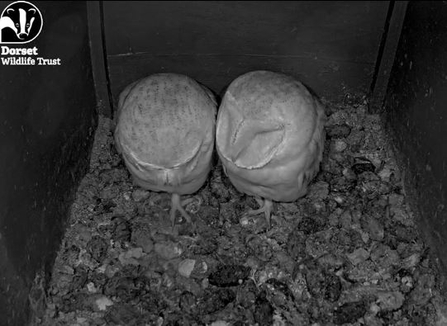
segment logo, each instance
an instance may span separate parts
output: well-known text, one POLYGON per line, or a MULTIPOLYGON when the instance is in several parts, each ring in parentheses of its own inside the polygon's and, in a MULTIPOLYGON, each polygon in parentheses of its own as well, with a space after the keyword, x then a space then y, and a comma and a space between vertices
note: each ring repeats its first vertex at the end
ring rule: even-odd
POLYGON ((43 20, 42 15, 38 8, 32 3, 25 1, 16 1, 7 6, 3 11, 0 17, 0 44, 25 44, 30 42, 37 38, 41 31, 43 26, 43 20))
POLYGON ((24 1, 16 1, 7 6, 3 11, 0 17, 0 64, 6 66, 57 66, 61 65, 61 58, 47 58, 39 56, 38 49, 36 46, 32 47, 10 47, 2 44, 25 44, 31 42, 39 36, 43 26, 43 20, 42 15, 38 8, 30 2, 24 1))

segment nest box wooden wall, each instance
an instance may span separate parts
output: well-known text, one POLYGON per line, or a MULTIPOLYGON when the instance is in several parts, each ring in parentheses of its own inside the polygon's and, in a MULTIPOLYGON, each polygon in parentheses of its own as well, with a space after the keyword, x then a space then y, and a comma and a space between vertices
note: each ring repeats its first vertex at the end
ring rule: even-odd
POLYGON ((358 2, 342 1, 314 2, 309 1, 285 2, 277 1, 255 2, 196 1, 188 2, 124 2, 116 1, 103 3, 104 31, 104 43, 111 94, 114 102, 121 90, 132 81, 152 73, 161 72, 174 72, 186 74, 205 84, 218 94, 237 76, 249 71, 259 69, 279 71, 296 76, 312 88, 320 95, 335 101, 347 96, 361 96, 370 93, 374 78, 391 2, 363 1, 358 2))
MULTIPOLYGON (((63 64, 59 66, 16 66, 0 65, 0 249, 0 325, 26 325, 29 318, 30 289, 38 276, 43 280, 49 275, 62 237, 69 206, 72 201, 78 182, 87 171, 91 145, 97 117, 88 32, 86 3, 73 1, 58 5, 50 1, 35 2, 44 17, 44 27, 38 38, 31 44, 37 48, 41 57, 60 58, 63 64)), ((1 1, 0 12, 11 2, 1 1)))

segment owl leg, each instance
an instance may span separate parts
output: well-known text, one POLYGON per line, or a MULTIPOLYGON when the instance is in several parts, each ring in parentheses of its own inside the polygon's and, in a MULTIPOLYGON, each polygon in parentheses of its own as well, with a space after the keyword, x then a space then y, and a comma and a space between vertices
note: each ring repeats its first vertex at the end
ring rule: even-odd
POLYGON ((189 223, 191 223, 191 218, 182 206, 182 204, 180 200, 180 195, 178 194, 173 193, 171 199, 171 205, 170 218, 173 228, 175 224, 175 219, 176 211, 179 211, 183 218, 189 223))
POLYGON ((271 225, 271 214, 273 206, 273 202, 271 200, 265 199, 263 200, 258 198, 254 198, 258 203, 260 207, 259 209, 254 210, 250 210, 245 214, 252 216, 264 213, 265 215, 268 226, 269 228, 271 225))

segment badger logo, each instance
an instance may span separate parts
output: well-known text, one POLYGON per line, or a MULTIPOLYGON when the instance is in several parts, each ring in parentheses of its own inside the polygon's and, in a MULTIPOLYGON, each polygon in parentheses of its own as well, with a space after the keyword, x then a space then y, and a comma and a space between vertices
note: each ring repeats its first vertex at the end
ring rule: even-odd
POLYGON ((31 3, 26 1, 16 1, 7 6, 3 11, 0 17, 0 44, 24 44, 33 41, 41 32, 43 25, 43 21, 41 13, 37 7, 31 3))

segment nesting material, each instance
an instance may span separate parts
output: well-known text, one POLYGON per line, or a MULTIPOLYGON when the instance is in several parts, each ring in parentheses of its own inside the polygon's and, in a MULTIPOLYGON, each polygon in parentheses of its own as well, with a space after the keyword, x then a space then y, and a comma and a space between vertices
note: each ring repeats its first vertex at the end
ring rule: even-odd
POLYGON ((195 230, 187 223, 179 223, 179 234, 172 234, 169 220, 170 194, 143 190, 133 184, 127 169, 114 149, 111 122, 101 117, 91 158, 90 171, 82 181, 72 208, 68 228, 55 264, 47 295, 42 300, 45 311, 35 311, 35 325, 351 325, 409 325, 446 325, 447 307, 439 292, 438 275, 432 267, 427 248, 420 238, 413 217, 406 204, 401 175, 389 150, 378 116, 366 114, 366 103, 360 102, 338 105, 329 102, 327 130, 328 135, 320 171, 310 184, 308 194, 294 202, 277 204, 269 230, 264 219, 239 220, 247 209, 256 207, 254 199, 234 189, 219 165, 213 168, 209 179, 197 193, 197 198, 184 207, 196 224, 195 230))

